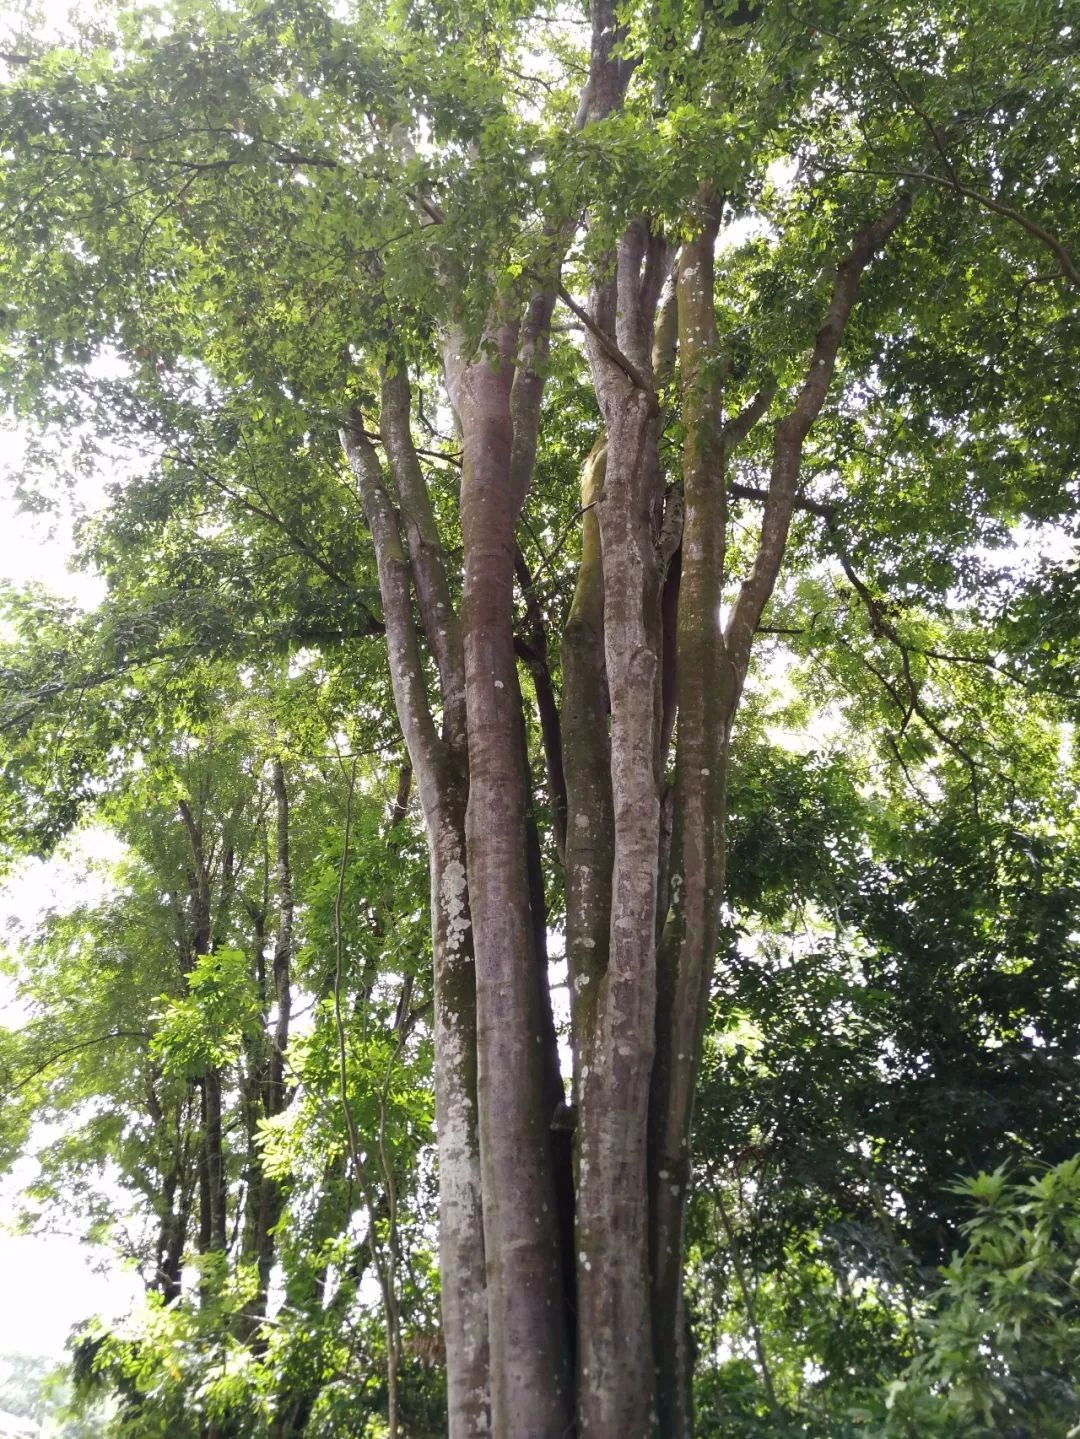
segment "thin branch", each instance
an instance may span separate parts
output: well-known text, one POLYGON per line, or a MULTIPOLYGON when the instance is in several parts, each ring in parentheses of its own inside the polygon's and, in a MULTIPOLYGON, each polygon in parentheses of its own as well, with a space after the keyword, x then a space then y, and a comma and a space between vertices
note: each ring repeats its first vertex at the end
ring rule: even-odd
POLYGON ((261 491, 256 488, 264 502, 261 506, 208 469, 192 456, 181 450, 164 451, 163 457, 190 469, 208 482, 221 493, 251 513, 264 520, 285 535, 296 550, 313 564, 336 585, 348 592, 353 591, 350 582, 342 575, 307 542, 296 533, 295 528, 270 507, 261 491))
POLYGON ((845 172, 881 178, 890 178, 930 184, 948 189, 1015 223, 1054 253, 1060 262, 1064 276, 1074 285, 1080 287, 1080 269, 1067 248, 1055 235, 1023 212, 975 189, 961 182, 926 171, 909 169, 881 170, 851 166, 837 167, 845 172))
MULTIPOLYGON (((827 521, 832 517, 835 507, 827 503, 816 501, 801 495, 796 495, 793 501, 793 508, 814 514, 827 521)), ((733 497, 763 504, 767 502, 769 492, 760 488, 735 482, 729 485, 729 492, 733 497)))
POLYGON ((971 754, 951 735, 939 723, 928 710, 920 695, 919 688, 911 673, 907 653, 901 650, 901 659, 907 693, 907 700, 891 679, 847 641, 841 641, 845 646, 879 682, 888 694, 903 718, 899 732, 902 736, 913 714, 917 716, 936 739, 955 754, 968 771, 971 783, 973 808, 977 817, 979 813, 979 799, 981 788, 977 763, 971 754))
MULTIPOLYGON (((1050 686, 1031 684, 1016 672, 986 653, 961 654, 915 644, 902 640, 886 615, 884 609, 857 575, 836 523, 839 505, 797 495, 793 507, 814 515, 824 521, 831 545, 847 577, 865 604, 873 609, 876 632, 910 653, 943 663, 974 666, 991 670, 1030 693, 1048 695, 1069 701, 1075 698, 1075 691, 1060 690, 1050 686)), ((757 503, 766 503, 767 490, 735 482, 728 487, 733 497, 757 503)), ((757 633, 801 633, 797 630, 781 630, 758 624, 757 633)))
POLYGON ((114 1039, 126 1038, 147 1040, 151 1037, 148 1032, 120 1029, 116 1029, 90 1039, 82 1040, 63 1047, 22 1077, 8 1085, 8 1092, 12 1094, 19 1092, 47 1070, 69 1055, 114 1039))
POLYGON ((651 385, 634 365, 623 353, 618 346, 594 320, 590 314, 571 297, 561 283, 557 292, 560 299, 582 323, 593 336, 603 351, 630 380, 635 387, 652 396, 654 392, 651 385))
MULTIPOLYGON (((888 58, 875 46, 866 47, 873 59, 886 74, 898 92, 914 113, 923 123, 951 179, 958 183, 955 168, 943 142, 940 128, 925 109, 915 99, 888 58)), ((819 32, 830 37, 842 46, 858 49, 862 47, 844 36, 823 29, 819 32)))
MULTIPOLYGON (((440 452, 414 445, 413 451, 420 456, 447 463, 461 470, 463 462, 461 452, 449 453, 440 452)), ((363 430, 364 437, 373 443, 383 446, 382 436, 374 432, 363 430)))
POLYGON ((727 421, 723 427, 722 436, 726 451, 729 453, 747 438, 754 426, 767 411, 777 389, 777 383, 773 376, 769 378, 738 415, 727 421))
POLYGON ((352 803, 355 786, 357 763, 355 757, 350 767, 345 809, 342 850, 334 908, 335 944, 335 973, 333 997, 335 1024, 338 1046, 339 1094, 346 1125, 350 1155, 354 1173, 359 1173, 359 1137, 348 1096, 347 1047, 341 1000, 344 969, 344 951, 342 918, 345 878, 349 852, 352 817, 352 803))
POLYGON ((732 1260, 732 1264, 743 1299, 747 1317, 769 1406, 774 1419, 779 1418, 779 1408, 770 1366, 765 1348, 762 1330, 757 1318, 755 1302, 742 1259, 741 1247, 719 1190, 716 1190, 714 1198, 732 1260))
POLYGON ((522 647, 526 664, 532 676, 541 732, 549 797, 557 853, 561 859, 565 851, 567 802, 560 715, 550 668, 544 618, 536 595, 535 580, 520 549, 515 548, 515 570, 529 625, 529 644, 522 647))

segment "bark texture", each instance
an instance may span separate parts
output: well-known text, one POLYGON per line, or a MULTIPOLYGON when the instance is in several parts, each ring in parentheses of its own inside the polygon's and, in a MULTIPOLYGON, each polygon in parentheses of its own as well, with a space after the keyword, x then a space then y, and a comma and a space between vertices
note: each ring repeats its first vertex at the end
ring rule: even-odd
POLYGON ((685 1215, 691 1176, 691 1134, 694 1092, 702 1045, 724 882, 726 793, 731 732, 748 669, 755 631, 778 578, 797 495, 803 445, 825 400, 863 271, 908 213, 906 196, 861 230, 838 267, 831 300, 814 345, 807 374, 791 409, 775 427, 771 478, 755 558, 722 634, 719 621, 726 545, 727 458, 768 407, 774 389, 769 383, 739 416, 722 423, 726 359, 715 324, 713 260, 719 211, 708 192, 701 195, 704 217, 698 236, 682 252, 678 282, 680 375, 685 433, 683 464, 684 507, 676 645, 677 739, 670 897, 660 945, 656 1056, 650 1109, 651 1251, 659 1432, 677 1439, 692 1433, 691 1360, 682 1286, 685 1215))
POLYGON ((440 1259, 448 1392, 448 1433, 455 1439, 490 1433, 489 1341, 477 1098, 476 987, 467 870, 465 820, 468 779, 464 745, 464 661, 441 545, 422 549, 424 533, 437 540, 427 496, 406 425, 386 426, 392 481, 415 526, 413 551, 428 577, 415 590, 425 632, 445 645, 442 668, 444 736, 437 732, 426 687, 419 640, 412 614, 412 570, 383 471, 359 414, 351 414, 341 433, 342 446, 355 476, 375 547, 396 710, 417 784, 428 837, 435 989, 436 1115, 440 1184, 440 1259))
POLYGON ((680 379, 685 436, 683 454, 683 513, 674 664, 678 735, 674 784, 672 846, 658 965, 657 1050, 651 1085, 650 1180, 652 1303, 660 1432, 678 1435, 690 1429, 690 1368, 687 1325, 682 1296, 683 1223, 690 1176, 689 1129, 698 1059, 703 1035, 722 886, 724 796, 727 764, 726 719, 731 682, 720 627, 725 545, 726 500, 721 412, 725 365, 718 340, 714 306, 714 254, 720 207, 705 195, 706 216, 696 237, 683 249, 678 272, 680 379))
MULTIPOLYGON (((723 629, 729 455, 771 408, 776 386, 769 380, 738 416, 723 417, 729 365, 716 319, 714 257, 724 201, 703 181, 672 284, 673 252, 650 215, 597 215, 618 238, 600 264, 587 308, 566 292, 556 271, 530 277, 531 289, 494 286, 479 343, 449 321, 442 336, 443 374, 462 440, 460 606, 412 432, 408 373, 390 358, 381 373, 379 428, 385 471, 359 413, 349 415, 341 436, 374 541, 395 705, 421 798, 430 852, 435 972, 436 1099, 441 1193, 441 1256, 451 1435, 517 1436, 687 1436, 692 1432, 691 1355, 682 1281, 693 1106, 723 896, 727 775, 731 734, 758 626, 778 578, 796 500, 803 446, 826 397, 863 271, 905 217, 905 198, 863 228, 840 263, 804 382, 773 431, 771 475, 755 557, 723 629), (534 468, 555 297, 580 320, 603 425, 582 476, 582 555, 561 649, 562 707, 534 579, 514 537, 534 468), (564 864, 574 1108, 565 1106, 547 980, 547 897, 526 749, 518 658, 533 676, 556 852, 564 864), (676 353, 683 446, 679 476, 667 484, 660 446, 676 353), (515 579, 526 616, 515 636, 515 579)), ((609 116, 621 105, 635 65, 610 0, 593 0, 591 66, 577 117, 579 127, 609 116)), ((551 219, 543 234, 556 258, 568 249, 576 221, 551 219)), ((444 222, 438 206, 419 199, 423 225, 444 222)))
POLYGON ((529 897, 526 845, 526 794, 513 631, 514 532, 532 465, 536 404, 520 387, 537 383, 527 373, 533 357, 523 351, 535 338, 504 322, 488 338, 495 355, 463 362, 455 380, 464 447, 461 508, 464 561, 463 617, 470 784, 467 818, 468 873, 476 958, 478 1086, 491 1356, 493 1426, 496 1434, 507 1434, 529 1414, 530 1434, 561 1436, 572 1413, 554 1178, 551 1164, 540 979, 529 897))
POLYGON ((607 449, 606 438, 597 442, 586 464, 581 485, 582 547, 575 592, 562 644, 564 694, 563 719, 564 757, 567 792, 567 823, 565 853, 568 976, 573 1032, 573 1093, 580 1105, 583 1056, 592 1042, 593 1018, 607 961, 614 836, 610 772, 609 706, 604 651, 604 591, 597 502, 603 490, 607 449))
POLYGON ((610 782, 613 843, 606 963, 581 1061, 577 1217, 580 1393, 577 1419, 582 1434, 648 1433, 652 1411, 652 1339, 649 1318, 647 1111, 655 1032, 655 930, 660 829, 661 579, 657 544, 663 493, 657 452, 658 410, 651 386, 653 328, 665 247, 644 220, 634 220, 619 241, 615 278, 593 296, 589 354, 608 439, 603 488, 596 502, 602 566, 604 661, 610 705, 610 782))

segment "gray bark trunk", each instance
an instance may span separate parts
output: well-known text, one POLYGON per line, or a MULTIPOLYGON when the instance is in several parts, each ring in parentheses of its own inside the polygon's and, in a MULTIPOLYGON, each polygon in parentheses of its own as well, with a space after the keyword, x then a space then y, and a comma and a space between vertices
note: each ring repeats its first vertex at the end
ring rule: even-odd
POLYGON ((446 1353, 450 1439, 468 1439, 490 1433, 488 1312, 477 1107, 476 992, 464 829, 464 801, 452 795, 428 825, 431 883, 435 994, 435 1077, 440 1216, 440 1272, 442 1276, 442 1314, 446 1353))
POLYGON ((618 245, 616 280, 595 296, 590 359, 608 435, 603 490, 596 503, 602 557, 604 658, 611 709, 610 768, 614 844, 606 964, 580 1069, 579 1167, 577 1201, 579 1392, 578 1412, 581 1435, 648 1434, 653 1421, 653 1367, 649 1296, 647 1134, 649 1083, 655 1042, 657 877, 660 836, 659 758, 661 699, 660 569, 656 544, 662 497, 657 449, 657 408, 652 391, 628 377, 651 380, 652 331, 658 297, 662 249, 643 222, 633 222, 618 245))
POLYGON ((603 489, 607 450, 606 439, 596 443, 584 470, 581 489, 582 547, 575 593, 563 638, 562 651, 564 691, 563 733, 567 799, 565 858, 566 890, 566 944, 571 1006, 574 1098, 580 1104, 582 1057, 592 1038, 592 1021, 607 966, 614 839, 610 767, 609 710, 604 652, 604 590, 599 525, 594 509, 603 489))
POLYGON ((712 211, 682 258, 678 288, 684 424, 684 513, 677 634, 677 692, 678 720, 670 906, 661 943, 656 1054, 650 1114, 651 1248, 660 1433, 680 1439, 692 1433, 691 1367, 683 1293, 684 1226, 691 1173, 690 1145, 694 1091, 703 1037, 724 880, 724 832, 730 735, 749 664, 755 631, 778 578, 796 497, 804 442, 825 400, 863 271, 907 214, 904 198, 859 233, 838 268, 830 304, 815 343, 805 382, 774 433, 772 473, 756 556, 722 635, 718 621, 724 567, 726 456, 766 409, 772 390, 769 386, 734 421, 721 425, 724 368, 715 323, 712 260, 717 218, 712 211))
MULTIPOLYGON (((435 996, 435 1099, 440 1182, 440 1261, 443 1323, 447 1361, 449 1439, 468 1439, 491 1432, 487 1291, 478 1126, 476 988, 464 825, 468 777, 451 712, 464 701, 463 662, 456 622, 445 622, 429 610, 422 617, 426 632, 446 635, 445 670, 452 693, 443 695, 445 740, 437 735, 431 713, 411 607, 411 570, 379 462, 356 415, 341 432, 342 444, 356 478, 375 547, 396 710, 416 778, 429 844, 435 996)), ((427 549, 424 562, 435 567, 417 593, 435 605, 450 604, 442 556, 427 549)), ((395 454, 410 444, 406 427, 399 426, 390 438, 395 454)), ((399 494, 416 480, 397 471, 395 481, 399 494)), ((428 528, 421 512, 417 530, 428 528)), ((413 499, 425 506, 426 494, 413 499)))
POLYGON ((726 727, 730 678, 720 626, 725 544, 725 479, 721 413, 723 374, 714 313, 713 258, 718 218, 714 214, 681 256, 678 286, 682 408, 685 429, 680 587, 676 627, 675 697, 678 719, 668 914, 664 916, 658 967, 657 1049, 652 1080, 650 1124, 650 1192, 652 1308, 660 1433, 675 1437, 692 1431, 691 1369, 682 1282, 686 1199, 690 1180, 689 1126, 707 1006, 722 889, 723 823, 727 757, 726 727))
POLYGON ((646 1127, 655 1020, 655 916, 659 825, 659 793, 655 765, 660 664, 655 553, 641 490, 653 422, 648 395, 633 391, 609 418, 606 476, 599 521, 603 553, 605 662, 611 701, 611 786, 614 846, 606 970, 601 980, 590 1032, 582 1050, 580 1078, 580 1160, 577 1204, 580 1422, 582 1435, 645 1434, 650 1429, 652 1350, 648 1313, 646 1127))
POLYGON ((526 784, 519 739, 520 714, 513 634, 514 531, 531 468, 531 456, 519 458, 528 438, 514 423, 512 403, 518 328, 506 323, 491 337, 498 348, 497 363, 486 357, 460 366, 453 381, 465 447, 461 507, 464 555, 463 628, 470 783, 467 815, 468 875, 476 963, 478 1091, 488 1293, 493 1429, 497 1435, 511 1434, 527 1421, 529 1434, 561 1439, 572 1414, 555 1198, 546 1107, 541 993, 532 927, 526 859, 526 784))

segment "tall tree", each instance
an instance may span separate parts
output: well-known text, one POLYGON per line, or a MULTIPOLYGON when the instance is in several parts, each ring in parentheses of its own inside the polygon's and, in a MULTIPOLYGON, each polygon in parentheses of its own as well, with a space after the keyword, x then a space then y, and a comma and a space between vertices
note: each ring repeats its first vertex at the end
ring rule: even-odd
MULTIPOLYGON (((858 6, 590 7, 586 47, 562 13, 498 6, 218 7, 183 0, 155 30, 134 10, 69 52, 20 52, 4 96, 11 220, 1 260, 12 294, 6 385, 15 407, 43 419, 92 420, 153 456, 91 538, 132 624, 149 590, 131 555, 152 554, 159 633, 110 646, 89 635, 59 682, 37 652, 11 715, 16 776, 40 791, 42 720, 82 681, 103 691, 134 665, 363 638, 384 645, 393 704, 417 786, 429 853, 443 1321, 451 1434, 690 1434, 694 1421, 684 1276, 693 1115, 725 895, 727 803, 760 631, 795 556, 807 587, 839 573, 864 615, 853 642, 839 624, 826 664, 847 652, 873 678, 901 769, 959 764, 978 812, 994 740, 948 714, 934 664, 997 664, 925 639, 916 605, 938 618, 1002 524, 1053 520, 1068 510, 1069 410, 1055 395, 1075 334, 1075 263, 1066 197, 1077 141, 1052 129, 1055 107, 1075 95, 1075 37, 1050 0, 1025 15, 989 0, 964 24, 947 7, 894 5, 871 21, 858 6), (571 1074, 563 1076, 550 992, 549 931, 562 929, 569 975, 571 1074), (575 575, 561 548, 579 524, 582 548, 575 575), (539 750, 548 784, 546 815, 532 782, 539 750), (991 340, 1013 303, 1019 318, 1006 345, 991 340), (89 363, 111 352, 121 359, 118 379, 89 363)), ((267 1120, 280 1113, 294 923, 286 770, 274 768, 277 867, 276 1024, 264 1080, 267 1120)), ((226 1248, 220 1075, 211 1061, 200 1074, 203 1247, 226 1248)), ((190 962, 215 952, 211 892, 233 882, 188 803, 190 962)), ((102 719, 74 774, 86 795, 110 758, 102 719)))

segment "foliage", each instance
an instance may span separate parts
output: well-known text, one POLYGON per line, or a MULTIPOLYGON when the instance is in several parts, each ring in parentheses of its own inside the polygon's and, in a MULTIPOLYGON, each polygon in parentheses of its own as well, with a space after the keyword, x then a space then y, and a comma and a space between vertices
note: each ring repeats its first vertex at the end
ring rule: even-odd
MULTIPOLYGON (((728 600, 755 553, 777 419, 795 402, 842 254, 860 225, 902 193, 912 214, 863 278, 828 397, 807 441, 784 569, 760 627, 728 776, 726 907, 696 1093, 696 1185, 688 1219, 688 1295, 701 1435, 1066 1435, 1076 1422, 1077 1067, 1080 1050, 1077 694, 1076 127, 1078 25, 1062 0, 624 5, 622 47, 637 63, 622 110, 576 126, 587 26, 573 7, 486 0, 334 3, 173 0, 86 10, 62 44, 17 26, 0 59, 0 400, 29 439, 14 489, 26 508, 81 507, 77 561, 103 576, 107 598, 90 614, 37 588, 4 591, 0 640, 0 832, 7 869, 107 833, 123 850, 8 945, 2 962, 25 1018, 0 1031, 0 1164, 38 1158, 24 1221, 108 1239, 145 1277, 147 1305, 112 1332, 90 1324, 73 1356, 85 1396, 112 1395, 108 1435, 382 1434, 396 1362, 404 1433, 442 1433, 445 1392, 435 1234, 433 952, 424 836, 396 721, 373 533, 337 436, 344 414, 358 415, 376 444, 381 374, 408 378, 411 431, 455 606, 461 604, 461 443, 439 352, 449 331, 484 349, 493 296, 510 305, 562 265, 532 481, 517 529, 518 589, 512 601, 529 787, 556 1001, 568 901, 539 679, 560 703, 583 520, 580 473, 601 426, 575 299, 602 281, 628 217, 644 215, 675 244, 697 233, 705 176, 721 217, 714 300, 726 414, 765 393, 764 419, 729 456, 728 600)), ((678 500, 690 421, 678 372, 656 394, 662 489, 678 500)), ((422 683, 436 693, 438 657, 424 645, 422 683)))
POLYGON ((964 1226, 967 1244, 942 1271, 943 1283, 921 1328, 919 1352, 906 1372, 889 1387, 887 1434, 976 1436, 990 1434, 1057 1439, 1074 1431, 1080 1407, 1075 1362, 1080 1336, 1080 1157, 1075 1157, 1021 1183, 1011 1180, 1003 1167, 964 1182, 958 1190, 977 1212, 964 1226))
POLYGON ((100 1439, 104 1432, 105 1414, 95 1406, 87 1406, 88 1411, 77 1415, 72 1412, 72 1395, 69 1375, 51 1361, 20 1354, 0 1355, 0 1414, 25 1420, 28 1429, 52 1439, 100 1439))

